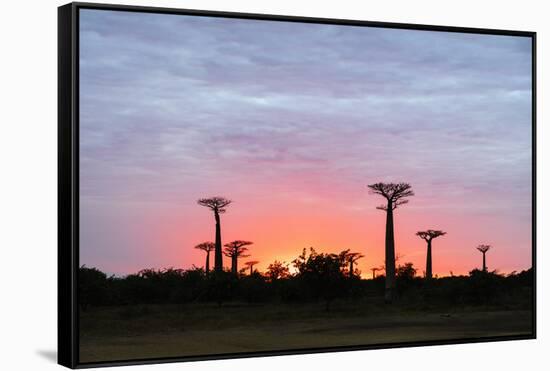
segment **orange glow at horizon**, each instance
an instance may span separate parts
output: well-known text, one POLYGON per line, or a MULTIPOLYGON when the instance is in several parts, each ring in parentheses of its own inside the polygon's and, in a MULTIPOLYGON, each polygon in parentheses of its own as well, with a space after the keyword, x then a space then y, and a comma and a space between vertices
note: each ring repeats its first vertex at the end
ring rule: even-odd
MULTIPOLYGON (((222 243, 237 239, 251 240, 254 244, 249 247, 250 257, 239 259, 239 269, 249 260, 259 260, 256 269, 263 272, 271 262, 277 260, 288 263, 292 272, 292 260, 299 256, 304 248, 308 251, 311 246, 318 252, 338 252, 348 249, 365 255, 356 265, 363 278, 372 278, 371 268, 384 266, 385 212, 374 209, 380 202, 379 196, 369 195, 366 189, 361 189, 354 197, 341 199, 305 199, 301 202, 283 202, 287 196, 281 196, 279 200, 255 208, 258 202, 246 203, 253 196, 244 194, 230 205, 221 217, 222 243), (358 200, 352 208, 350 198, 358 200)), ((414 196, 410 203, 399 208, 394 212, 396 252, 399 257, 397 265, 412 262, 419 277, 424 274, 426 255, 426 242, 415 235, 416 231, 426 229, 444 229, 448 234, 432 241, 433 273, 438 276, 461 275, 481 266, 481 254, 474 248, 480 243, 489 243, 494 247, 487 253, 488 269, 506 273, 530 268, 530 242, 521 244, 522 238, 531 238, 508 224, 496 225, 492 217, 481 214, 475 217, 477 223, 470 223, 472 217, 464 218, 460 213, 438 212, 437 218, 430 218, 424 209, 415 204, 421 197, 414 196), (494 232, 506 228, 508 233, 506 238, 494 232), (484 225, 491 225, 490 230, 484 225)), ((143 268, 179 268, 204 267, 205 257, 204 253, 193 248, 197 243, 214 240, 214 218, 211 211, 198 205, 192 200, 187 204, 155 209, 146 220, 149 243, 155 245, 154 259, 148 258, 149 265, 143 266, 133 264, 113 271, 118 274, 134 273, 143 268)), ((141 260, 140 253, 151 256, 151 251, 134 251, 137 262, 141 260)), ((228 267, 230 263, 228 258, 224 256, 224 266, 228 267)), ((383 275, 384 271, 378 271, 376 275, 383 275)), ((211 255, 211 268, 214 263, 211 255)))

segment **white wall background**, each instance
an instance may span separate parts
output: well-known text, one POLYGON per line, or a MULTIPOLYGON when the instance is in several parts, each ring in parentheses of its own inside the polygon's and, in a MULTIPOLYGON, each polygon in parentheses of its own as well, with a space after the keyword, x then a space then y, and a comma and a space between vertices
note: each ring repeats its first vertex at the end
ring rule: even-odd
MULTIPOLYGON (((42 370, 59 369, 55 362, 56 340, 56 109, 57 8, 64 3, 58 0, 10 1, 2 2, 0 29, 0 131, 0 265, 0 368, 6 370, 42 370)), ((549 115, 544 103, 548 101, 550 54, 550 26, 544 1, 536 0, 511 1, 501 0, 437 0, 363 1, 343 0, 326 2, 299 0, 197 0, 119 1, 126 4, 309 16, 442 25, 538 31, 538 158, 539 220, 538 231, 538 340, 524 341, 321 354, 131 367, 125 369, 130 370, 146 367, 157 370, 218 370, 225 369, 256 370, 307 369, 328 370, 337 368, 382 369, 389 363, 391 369, 422 370, 459 370, 496 369, 503 370, 542 369, 549 359, 550 340, 549 299, 545 293, 550 278, 549 259, 544 247, 550 239, 548 218, 550 175, 547 163, 550 158, 550 132, 545 125, 549 115)))

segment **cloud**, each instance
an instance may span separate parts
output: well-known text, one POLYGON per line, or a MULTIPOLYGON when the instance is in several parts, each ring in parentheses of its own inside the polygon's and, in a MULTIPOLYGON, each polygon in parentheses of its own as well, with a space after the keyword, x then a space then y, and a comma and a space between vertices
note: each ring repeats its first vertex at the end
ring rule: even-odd
POLYGON ((81 198, 106 202, 178 202, 204 192, 227 192, 259 199, 295 196, 305 200, 336 199, 350 203, 365 192, 364 185, 380 180, 410 180, 417 193, 418 208, 461 206, 501 214, 502 204, 523 209, 529 206, 531 179, 531 40, 520 37, 293 23, 90 10, 81 10, 81 198))

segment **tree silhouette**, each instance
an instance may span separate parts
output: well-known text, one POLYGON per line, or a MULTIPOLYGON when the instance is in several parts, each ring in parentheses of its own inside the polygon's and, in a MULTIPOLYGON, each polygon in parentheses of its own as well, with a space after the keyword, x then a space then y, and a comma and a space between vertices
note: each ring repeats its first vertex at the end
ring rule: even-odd
POLYGON ((386 273, 385 292, 385 302, 390 303, 393 301, 395 288, 395 246, 393 222, 393 211, 400 206, 408 203, 407 197, 415 196, 409 183, 375 183, 368 186, 371 194, 375 194, 383 196, 387 202, 385 205, 378 206, 377 209, 386 211, 386 225, 385 248, 385 269, 386 273))
POLYGON ((446 232, 439 230, 432 230, 431 229, 424 231, 419 231, 415 234, 427 242, 427 253, 426 268, 425 277, 428 279, 432 279, 432 240, 438 237, 442 236, 446 234, 446 232))
POLYGON ((274 261, 274 262, 270 264, 267 268, 266 274, 268 278, 271 282, 281 279, 289 278, 290 274, 288 264, 286 264, 277 260, 274 261))
POLYGON ((250 275, 254 274, 253 273, 253 269, 254 265, 258 264, 260 262, 258 261, 247 261, 249 262, 245 262, 245 266, 249 267, 250 271, 250 275))
POLYGON ((486 254, 489 249, 490 251, 491 246, 489 245, 480 244, 475 248, 483 254, 483 266, 482 270, 483 272, 487 272, 486 259, 486 254))
POLYGON ((349 276, 351 279, 354 275, 354 264, 360 259, 364 257, 365 256, 357 252, 349 253, 350 252, 346 253, 346 260, 349 264, 349 276))
POLYGON ((249 250, 244 246, 248 246, 253 244, 253 242, 240 240, 235 240, 224 245, 225 247, 224 252, 223 252, 226 256, 231 258, 231 272, 236 275, 238 272, 238 258, 242 258, 251 256, 244 254, 249 250))
POLYGON ((396 272, 396 276, 401 279, 404 280, 412 280, 415 276, 417 271, 414 267, 412 263, 408 262, 398 266, 396 272))
POLYGON ((383 268, 379 267, 374 267, 370 269, 372 272, 372 279, 374 280, 376 277, 376 271, 381 270, 383 270, 383 268))
POLYGON ((78 303, 83 311, 86 311, 90 305, 99 305, 103 304, 108 296, 108 285, 109 279, 106 274, 95 268, 88 268, 83 264, 79 269, 78 275, 79 281, 79 299, 78 303))
POLYGON ((345 250, 338 254, 332 253, 318 253, 310 246, 309 256, 304 248, 302 254, 297 258, 293 260, 293 264, 297 271, 295 278, 302 281, 308 288, 308 293, 325 300, 325 310, 329 311, 330 305, 336 298, 344 296, 347 279, 343 269, 347 266, 346 256, 349 250, 345 250))
POLYGON ((198 249, 206 252, 205 272, 208 274, 210 270, 210 252, 214 250, 216 245, 212 242, 204 242, 195 246, 195 249, 198 249))
MULTIPOLYGON (((202 268, 193 267, 189 269, 144 269, 122 277, 108 276, 96 268, 81 266, 78 272, 78 303, 83 311, 104 311, 104 306, 116 306, 131 309, 126 315, 131 322, 156 313, 147 311, 134 311, 136 305, 183 304, 217 303, 220 307, 224 302, 264 302, 276 305, 283 303, 314 303, 324 299, 327 305, 339 298, 349 299, 378 295, 379 281, 368 280, 357 285, 347 275, 348 264, 342 257, 342 253, 330 253, 318 254, 313 252, 312 256, 299 256, 297 264, 299 270, 293 275, 277 275, 280 279, 265 279, 255 269, 251 276, 238 276, 226 271, 218 272, 212 271, 206 276, 202 268)), ((481 305, 480 311, 486 309, 487 304, 514 308, 533 308, 533 267, 519 273, 501 274, 474 268, 469 274, 443 278, 422 295, 422 286, 416 277, 416 270, 411 263, 396 265, 397 289, 402 293, 401 300, 405 304, 427 303, 431 307, 447 311, 449 307, 481 305)), ((286 267, 283 263, 273 263, 284 272, 286 267)), ((235 316, 246 321, 247 312, 239 312, 244 316, 235 316)), ((344 301, 343 310, 348 304, 344 301)))
POLYGON ((196 202, 202 206, 207 207, 213 211, 214 213, 216 225, 215 240, 215 257, 214 270, 217 272, 221 272, 223 269, 222 246, 221 238, 220 215, 226 211, 226 207, 232 203, 232 201, 222 197, 213 197, 209 198, 200 199, 196 202))

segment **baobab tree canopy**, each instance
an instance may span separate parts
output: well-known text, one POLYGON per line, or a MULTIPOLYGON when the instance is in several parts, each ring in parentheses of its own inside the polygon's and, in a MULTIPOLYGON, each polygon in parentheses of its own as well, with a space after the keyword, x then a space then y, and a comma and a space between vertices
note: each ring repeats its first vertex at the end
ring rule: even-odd
POLYGON ((212 242, 205 242, 198 244, 194 247, 197 249, 202 250, 208 252, 213 251, 215 247, 215 244, 212 242))
POLYGON ((226 209, 224 208, 226 207, 232 203, 232 201, 227 199, 223 197, 215 196, 215 197, 199 199, 197 202, 199 205, 207 207, 216 212, 221 213, 225 213, 226 209))
POLYGON ((223 245, 225 246, 224 253, 226 256, 231 257, 246 257, 250 255, 244 255, 247 250, 248 252, 248 248, 245 247, 253 244, 253 242, 240 240, 236 240, 223 245))
POLYGON ((477 246, 477 250, 478 250, 483 253, 486 253, 491 247, 490 245, 486 245, 482 244, 477 246))
POLYGON ((345 258, 346 262, 350 264, 350 271, 353 271, 353 267, 355 263, 359 260, 364 257, 364 255, 358 252, 348 252, 347 254, 346 252, 345 258))
POLYGON ((364 255, 358 252, 352 252, 346 254, 346 258, 348 262, 355 262, 364 257, 364 255))
POLYGON ((428 229, 430 230, 416 232, 416 235, 423 239, 427 241, 429 241, 435 238, 445 235, 448 232, 446 232, 439 230, 434 230, 428 229))
MULTIPOLYGON (((404 199, 415 195, 410 184, 406 183, 384 183, 380 182, 374 184, 368 185, 371 194, 377 194, 383 196, 394 209, 401 205, 408 203, 408 200, 404 199)), ((382 205, 376 208, 383 210, 387 210, 387 205, 382 205)))
POLYGON ((373 267, 369 269, 372 271, 372 278, 374 279, 376 276, 376 272, 380 270, 384 270, 384 269, 383 265, 382 267, 373 267))
POLYGON ((250 269, 250 274, 253 274, 253 270, 254 266, 258 264, 260 262, 255 260, 256 261, 248 261, 243 264, 250 269))

